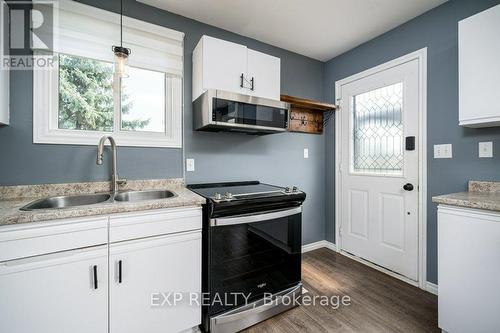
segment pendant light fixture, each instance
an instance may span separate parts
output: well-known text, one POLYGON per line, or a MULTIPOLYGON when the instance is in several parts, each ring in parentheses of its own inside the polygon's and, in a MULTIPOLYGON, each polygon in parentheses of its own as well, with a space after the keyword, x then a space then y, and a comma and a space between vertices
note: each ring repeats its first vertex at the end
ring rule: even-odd
POLYGON ((130 54, 131 50, 128 48, 123 47, 123 0, 120 0, 120 46, 112 46, 112 50, 115 55, 115 63, 114 72, 116 76, 121 77, 127 77, 128 75, 126 69, 127 61, 130 54))

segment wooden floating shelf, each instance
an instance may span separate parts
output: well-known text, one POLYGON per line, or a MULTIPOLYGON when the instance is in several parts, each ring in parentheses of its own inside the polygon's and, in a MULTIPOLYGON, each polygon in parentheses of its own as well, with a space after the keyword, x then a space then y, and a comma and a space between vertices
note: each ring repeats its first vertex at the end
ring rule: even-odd
POLYGON ((335 111, 336 107, 335 105, 287 95, 281 95, 281 101, 289 103, 291 105, 290 110, 290 116, 288 130, 292 132, 298 132, 316 134, 320 134, 323 132, 324 122, 324 112, 328 112, 335 111))
POLYGON ((281 101, 285 102, 290 103, 292 107, 294 107, 314 110, 317 111, 332 111, 336 109, 336 105, 316 101, 287 95, 281 95, 281 101))

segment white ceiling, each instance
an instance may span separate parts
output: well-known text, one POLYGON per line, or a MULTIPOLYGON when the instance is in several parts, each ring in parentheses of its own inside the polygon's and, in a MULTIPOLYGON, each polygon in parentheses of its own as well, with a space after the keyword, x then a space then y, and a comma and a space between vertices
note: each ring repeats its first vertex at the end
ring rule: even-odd
POLYGON ((323 61, 328 60, 353 48, 447 1, 445 0, 138 0, 138 1, 242 35, 323 61))

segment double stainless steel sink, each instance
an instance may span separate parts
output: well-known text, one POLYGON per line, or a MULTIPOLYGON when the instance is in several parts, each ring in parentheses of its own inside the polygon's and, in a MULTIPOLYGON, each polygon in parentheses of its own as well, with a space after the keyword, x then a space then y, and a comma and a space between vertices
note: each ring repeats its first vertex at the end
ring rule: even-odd
POLYGON ((19 209, 27 212, 28 211, 43 209, 52 209, 65 208, 109 202, 134 202, 148 200, 162 199, 176 197, 175 193, 168 190, 147 190, 143 191, 132 191, 118 192, 113 199, 112 194, 106 193, 101 193, 81 195, 73 195, 49 197, 37 200, 19 209))

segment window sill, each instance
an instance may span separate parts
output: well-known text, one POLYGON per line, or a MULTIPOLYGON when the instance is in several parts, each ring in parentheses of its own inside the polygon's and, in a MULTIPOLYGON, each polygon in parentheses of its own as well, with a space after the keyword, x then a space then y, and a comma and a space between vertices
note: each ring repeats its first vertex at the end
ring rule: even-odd
POLYGON ((112 135, 118 146, 143 147, 181 148, 182 148, 182 144, 180 136, 177 138, 172 138, 160 133, 137 132, 125 133, 116 133, 95 131, 97 132, 66 130, 50 130, 44 133, 37 131, 35 126, 33 134, 33 143, 38 144, 52 144, 75 145, 97 145, 100 139, 104 135, 112 135))

